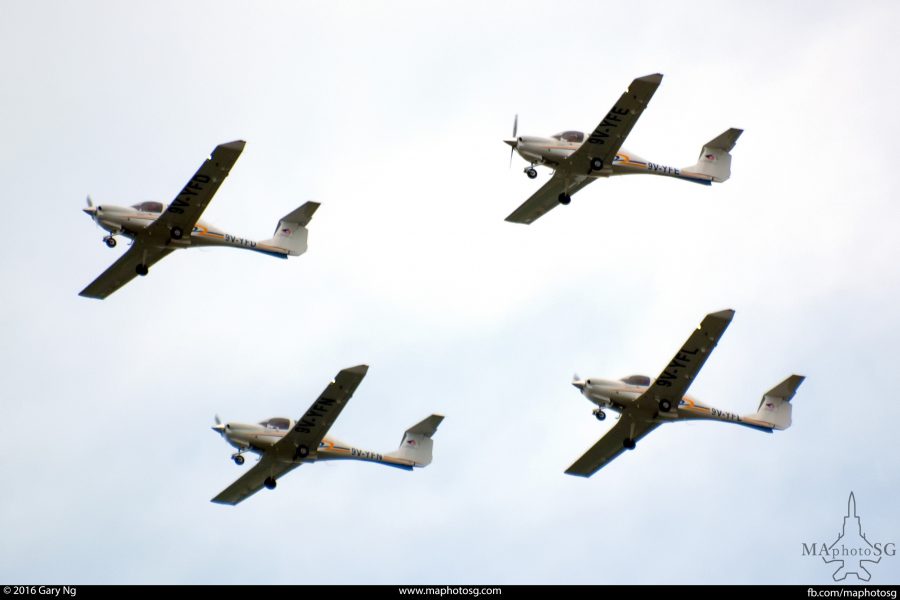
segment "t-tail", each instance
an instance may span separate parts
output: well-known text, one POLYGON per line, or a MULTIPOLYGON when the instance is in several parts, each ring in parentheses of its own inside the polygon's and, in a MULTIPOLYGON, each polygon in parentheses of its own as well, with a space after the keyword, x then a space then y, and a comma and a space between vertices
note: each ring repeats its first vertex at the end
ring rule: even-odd
POLYGON ((308 231, 306 227, 320 204, 316 202, 309 201, 285 216, 280 220, 271 239, 258 242, 257 249, 284 258, 288 256, 299 256, 306 252, 307 246, 308 231))
POLYGON ((731 128, 705 144, 695 165, 682 169, 682 174, 687 176, 696 175, 701 175, 704 180, 721 183, 729 179, 731 171, 731 157, 730 152, 734 147, 743 130, 731 128))
POLYGON ((399 448, 395 451, 385 455, 389 457, 412 461, 415 467, 425 467, 432 462, 433 436, 444 417, 440 415, 433 414, 410 428, 405 432, 399 448))
POLYGON ((742 417, 747 422, 778 430, 784 430, 791 426, 792 407, 790 402, 805 377, 798 375, 792 375, 765 393, 755 414, 742 417))

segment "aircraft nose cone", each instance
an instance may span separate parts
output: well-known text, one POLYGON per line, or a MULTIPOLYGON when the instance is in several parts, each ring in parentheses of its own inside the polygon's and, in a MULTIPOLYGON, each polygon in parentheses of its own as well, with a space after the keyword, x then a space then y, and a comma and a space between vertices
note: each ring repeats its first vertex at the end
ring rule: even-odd
POLYGON ((572 381, 572 385, 575 387, 580 391, 584 391, 585 385, 585 381, 581 380, 574 380, 576 381, 572 381))
POLYGON ((223 424, 217 424, 213 426, 212 425, 211 429, 221 434, 224 434, 226 426, 223 424))
POLYGON ((95 207, 89 207, 87 208, 82 208, 83 212, 91 216, 95 215, 96 209, 95 207))
POLYGON ((513 148, 517 147, 518 140, 516 139, 505 139, 504 142, 505 143, 513 148))

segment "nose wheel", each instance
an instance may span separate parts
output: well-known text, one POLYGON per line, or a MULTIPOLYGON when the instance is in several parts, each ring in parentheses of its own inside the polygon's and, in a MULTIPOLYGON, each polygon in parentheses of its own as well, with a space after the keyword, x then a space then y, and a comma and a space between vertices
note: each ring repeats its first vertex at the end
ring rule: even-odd
POLYGON ((111 235, 110 235, 103 238, 103 242, 105 243, 107 247, 112 248, 116 247, 117 243, 116 239, 111 235))
POLYGON ((240 466, 244 464, 245 460, 245 458, 240 454, 235 454, 231 457, 235 464, 239 466, 240 466))
POLYGON ((606 418, 606 414, 603 410, 598 408, 599 409, 594 410, 593 414, 598 421, 604 421, 606 418))
POLYGON ((538 174, 536 170, 533 166, 531 166, 524 169, 525 174, 526 174, 529 179, 534 179, 536 178, 538 174))

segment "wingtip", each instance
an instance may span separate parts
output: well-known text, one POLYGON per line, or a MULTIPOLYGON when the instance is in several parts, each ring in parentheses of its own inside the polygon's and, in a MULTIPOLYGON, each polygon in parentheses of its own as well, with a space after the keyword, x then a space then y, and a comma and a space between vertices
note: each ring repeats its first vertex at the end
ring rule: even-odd
POLYGON ((368 372, 369 366, 364 364, 361 364, 356 366, 344 369, 345 372, 350 373, 357 374, 363 376, 368 372))
POLYGON ((713 318, 722 319, 729 321, 733 319, 735 312, 733 309, 726 309, 717 312, 711 313, 708 316, 713 318))
POLYGON ((661 83, 663 76, 661 73, 654 73, 637 78, 636 81, 640 81, 646 83, 657 84, 661 83))
POLYGON ((231 142, 220 144, 218 148, 230 150, 240 152, 245 148, 246 142, 242 140, 236 140, 231 142))

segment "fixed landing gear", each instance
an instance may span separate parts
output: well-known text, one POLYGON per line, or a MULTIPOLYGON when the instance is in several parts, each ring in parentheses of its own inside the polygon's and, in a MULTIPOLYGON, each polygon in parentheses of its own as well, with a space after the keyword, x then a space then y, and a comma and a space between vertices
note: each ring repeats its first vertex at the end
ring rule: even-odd
POLYGON ((269 477, 264 480, 264 485, 267 489, 271 490, 275 489, 276 485, 276 481, 273 477, 269 477))
POLYGON ((306 458, 309 454, 309 447, 305 445, 301 445, 297 447, 295 454, 295 459, 299 459, 306 458))
POLYGON ((671 410, 672 406, 671 402, 666 399, 664 399, 659 402, 659 407, 662 412, 668 412, 671 410))
POLYGON ((245 461, 244 457, 240 454, 235 454, 231 457, 235 464, 239 466, 243 465, 245 461))
POLYGON ((559 194, 558 199, 559 203, 563 205, 569 205, 571 201, 571 196, 564 192, 559 194))
POLYGON ((592 158, 590 162, 590 167, 592 171, 599 171, 603 169, 604 164, 602 159, 598 158, 592 158))
POLYGON ((631 450, 635 449, 636 445, 636 444, 634 440, 630 438, 626 438, 623 442, 624 449, 631 450))
POLYGON ((104 236, 103 241, 107 247, 112 248, 116 247, 117 243, 117 240, 111 235, 109 235, 105 237, 104 236))
POLYGON ((604 421, 606 418, 606 414, 603 410, 598 408, 593 413, 596 419, 600 421, 604 421))
POLYGON ((143 264, 139 264, 135 267, 135 271, 138 275, 142 276, 146 276, 147 275, 149 271, 147 266, 143 264))
POLYGON ((536 178, 538 174, 536 170, 533 166, 531 166, 524 169, 525 174, 527 175, 529 179, 534 179, 536 178))
POLYGON ((184 231, 179 227, 177 227, 177 226, 172 228, 170 232, 171 238, 175 240, 179 240, 182 239, 184 231))

